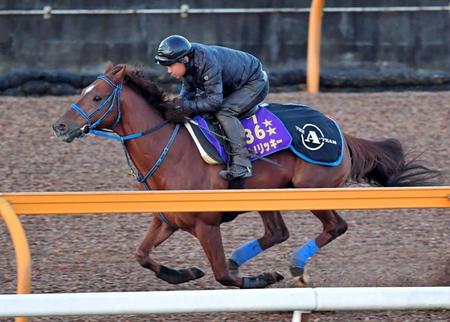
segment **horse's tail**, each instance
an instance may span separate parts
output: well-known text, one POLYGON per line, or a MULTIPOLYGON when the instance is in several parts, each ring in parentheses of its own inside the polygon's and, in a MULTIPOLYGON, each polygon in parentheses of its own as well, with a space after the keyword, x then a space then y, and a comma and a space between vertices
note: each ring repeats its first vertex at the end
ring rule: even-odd
POLYGON ((440 175, 439 171, 429 169, 416 158, 410 161, 406 161, 406 157, 401 144, 397 139, 389 139, 382 141, 371 141, 350 136, 345 134, 346 141, 350 151, 352 161, 351 178, 357 182, 366 182, 373 185, 388 187, 415 186, 423 186, 436 184, 436 180, 440 175))

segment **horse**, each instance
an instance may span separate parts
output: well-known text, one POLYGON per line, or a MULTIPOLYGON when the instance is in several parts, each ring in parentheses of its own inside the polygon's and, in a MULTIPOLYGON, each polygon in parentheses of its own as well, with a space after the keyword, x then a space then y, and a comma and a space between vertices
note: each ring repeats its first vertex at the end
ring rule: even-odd
MULTIPOLYGON (((230 183, 218 176, 223 164, 211 165, 204 162, 186 128, 165 118, 166 112, 174 108, 166 93, 159 88, 156 83, 144 77, 142 72, 125 65, 109 65, 104 73, 83 90, 78 101, 52 124, 54 134, 67 143, 91 133, 102 134, 108 137, 113 135, 95 129, 110 130, 123 143, 129 165, 134 168, 143 189, 148 188, 160 190, 189 189, 227 189, 230 183)), ((303 160, 289 150, 283 150, 267 157, 272 162, 254 161, 254 175, 243 182, 243 188, 250 189, 281 188, 326 188, 341 187, 350 182, 363 182, 377 186, 405 186, 424 185, 437 175, 435 171, 424 166, 416 159, 407 162, 401 143, 395 139, 371 141, 344 134, 343 155, 341 163, 334 167, 314 164, 303 160), (273 162, 281 165, 274 168, 273 162)), ((239 269, 241 265, 273 246, 289 239, 289 232, 279 211, 259 211, 265 233, 260 238, 250 241, 233 251, 228 259, 225 255, 220 228, 221 223, 232 220, 235 216, 225 212, 160 213, 154 214, 145 237, 134 252, 135 258, 141 266, 154 272, 157 277, 171 284, 183 283, 203 277, 203 271, 196 267, 176 269, 163 265, 151 257, 152 250, 169 238, 176 230, 181 229, 191 234, 198 239, 209 261, 216 280, 224 286, 244 288, 262 288, 282 280, 283 276, 278 271, 264 272, 256 276, 241 276, 239 269)), ((334 210, 310 210, 321 222, 323 228, 320 234, 294 252, 290 269, 294 283, 300 287, 307 285, 305 267, 308 260, 323 247, 346 232, 348 223, 334 210)))

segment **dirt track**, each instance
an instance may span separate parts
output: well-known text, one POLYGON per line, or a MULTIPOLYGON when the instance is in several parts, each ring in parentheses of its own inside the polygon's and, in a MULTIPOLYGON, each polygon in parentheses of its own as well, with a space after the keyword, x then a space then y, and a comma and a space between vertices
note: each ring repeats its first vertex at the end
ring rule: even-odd
MULTIPOLYGON (((173 286, 159 280, 151 273, 141 268, 134 260, 132 253, 146 231, 150 215, 133 215, 59 216, 25 216, 21 218, 29 240, 33 263, 33 293, 217 289, 223 288, 214 279, 206 259, 197 241, 184 232, 178 232, 154 252, 154 257, 171 266, 186 267, 196 265, 205 270, 206 276, 199 280, 183 285, 173 286)), ((450 286, 450 214, 448 210, 426 210, 366 211, 345 211, 341 213, 349 224, 348 232, 325 248, 310 261, 308 268, 315 287, 352 286, 450 286)), ((17 98, 0 96, 0 192, 44 191, 134 190, 136 186, 131 178, 119 143, 101 139, 89 138, 66 144, 55 139, 50 130, 50 123, 69 107, 74 97, 17 98)), ((399 93, 322 94, 290 93, 269 95, 268 102, 297 102, 311 105, 334 116, 343 126, 345 132, 369 139, 395 137, 403 142, 407 150, 425 151, 424 159, 436 169, 447 171, 442 178, 443 184, 450 185, 450 144, 450 92, 405 92, 399 93)), ((291 238, 283 244, 275 247, 244 266, 241 270, 248 274, 256 274, 268 268, 281 271, 287 278, 274 287, 291 287, 287 263, 292 251, 319 233, 321 228, 317 219, 307 212, 285 214, 291 238)), ((190 314, 140 316, 36 318, 31 321, 291 321, 292 312, 274 313, 190 314)), ((311 321, 450 321, 450 311, 394 312, 318 312, 311 315, 311 321)), ((239 245, 262 234, 262 225, 255 214, 249 214, 223 226, 225 248, 229 252, 239 245)), ((4 225, 0 225, 0 293, 14 293, 16 285, 15 258, 8 233, 4 225)))

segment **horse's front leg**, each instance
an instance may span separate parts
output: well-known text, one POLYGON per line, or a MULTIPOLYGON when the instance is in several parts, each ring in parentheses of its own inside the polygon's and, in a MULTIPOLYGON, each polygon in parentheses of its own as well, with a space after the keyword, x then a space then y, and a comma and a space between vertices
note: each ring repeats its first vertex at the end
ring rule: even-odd
POLYGON ((216 280, 223 285, 228 286, 233 286, 243 288, 263 288, 278 281, 279 277, 277 272, 268 273, 264 273, 256 277, 238 277, 230 273, 225 257, 219 223, 216 225, 211 225, 201 222, 196 225, 194 233, 200 242, 209 261, 216 280))
POLYGON ((171 236, 177 229, 160 220, 158 216, 154 215, 144 239, 135 251, 135 257, 139 264, 143 267, 151 270, 155 273, 157 277, 171 284, 177 284, 187 282, 204 276, 204 273, 198 268, 194 267, 187 269, 173 269, 165 266, 159 263, 150 257, 151 251, 171 236))

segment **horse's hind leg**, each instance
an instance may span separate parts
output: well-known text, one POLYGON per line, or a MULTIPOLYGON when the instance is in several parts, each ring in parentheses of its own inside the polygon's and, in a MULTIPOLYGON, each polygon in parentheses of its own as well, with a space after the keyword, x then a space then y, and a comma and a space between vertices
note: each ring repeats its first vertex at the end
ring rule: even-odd
POLYGON ((273 246, 281 243, 285 241, 289 238, 289 232, 279 211, 269 211, 265 212, 259 212, 261 218, 263 222, 265 231, 263 236, 261 238, 250 241, 234 250, 228 260, 228 264, 231 274, 238 276, 239 274, 239 267, 243 264, 256 256, 260 253, 273 246))
POLYGON ((307 282, 307 276, 304 270, 307 261, 324 246, 344 233, 347 229, 347 223, 333 210, 312 210, 312 213, 323 223, 323 231, 317 237, 295 251, 291 258, 291 273, 294 278, 294 282, 297 286, 302 287, 306 286, 307 282))
POLYGON ((195 232, 194 233, 200 242, 209 261, 216 280, 223 285, 228 286, 233 286, 243 288, 263 288, 280 280, 279 273, 275 272, 268 273, 264 273, 256 277, 238 277, 231 274, 226 263, 220 229, 220 225, 209 225, 205 223, 198 223, 195 228, 195 232))
POLYGON ((142 267, 152 270, 158 278, 162 279, 167 282, 173 284, 177 284, 187 282, 204 276, 204 273, 199 269, 194 267, 187 269, 172 269, 162 265, 150 257, 150 254, 152 250, 171 236, 177 229, 160 220, 157 216, 154 215, 146 235, 144 239, 135 251, 135 255, 136 259, 142 267))

